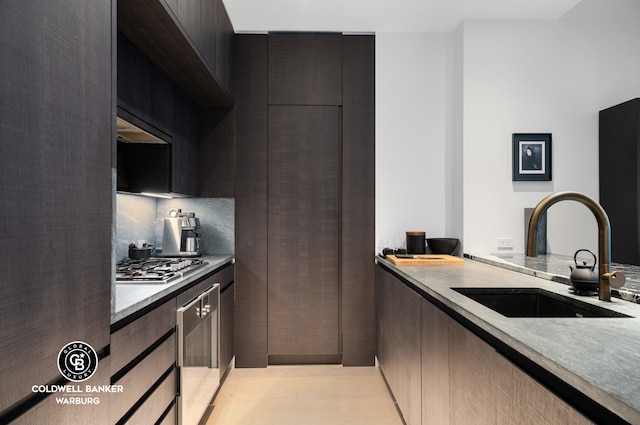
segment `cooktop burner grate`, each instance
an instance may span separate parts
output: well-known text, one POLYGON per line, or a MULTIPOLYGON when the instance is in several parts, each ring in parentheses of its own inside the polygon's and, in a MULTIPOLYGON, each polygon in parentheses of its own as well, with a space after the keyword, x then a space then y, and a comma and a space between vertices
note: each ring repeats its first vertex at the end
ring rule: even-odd
POLYGON ((178 278, 183 277, 190 272, 206 264, 202 259, 178 259, 156 258, 138 260, 127 259, 120 261, 116 264, 116 281, 119 283, 166 283, 178 278))

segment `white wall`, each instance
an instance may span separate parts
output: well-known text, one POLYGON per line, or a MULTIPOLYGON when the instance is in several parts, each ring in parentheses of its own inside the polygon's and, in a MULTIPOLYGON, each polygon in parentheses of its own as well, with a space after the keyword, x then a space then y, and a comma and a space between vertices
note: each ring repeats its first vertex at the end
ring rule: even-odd
POLYGON ((453 34, 435 33, 376 33, 376 223, 378 248, 405 246, 405 231, 425 231, 428 236, 436 237, 447 236, 447 222, 450 218, 451 192, 448 188, 453 167, 448 165, 453 159, 450 150, 453 138, 453 34))
MULTIPOLYGON (((547 194, 561 190, 578 190, 598 199, 598 111, 640 95, 640 57, 637 53, 637 43, 640 39, 640 3, 636 0, 584 0, 558 22, 467 21, 454 34, 428 33, 376 33, 376 167, 376 223, 378 246, 401 246, 406 230, 425 230, 429 236, 454 236, 463 239, 466 252, 497 252, 497 237, 514 237, 515 252, 524 252, 524 208, 533 206, 547 194), (553 134, 553 180, 549 182, 511 182, 511 135, 515 132, 549 132, 553 134)), ((573 202, 564 202, 551 207, 549 215, 549 245, 553 253, 571 254, 579 248, 596 249, 596 222, 584 207, 573 202)))
MULTIPOLYGON (((640 95, 640 58, 637 54, 637 42, 640 37, 640 3, 633 0, 584 0, 558 22, 465 22, 464 27, 463 113, 464 173, 464 237, 466 252, 496 252, 498 237, 514 237, 516 252, 524 252, 524 207, 534 207, 546 194, 563 190, 577 190, 598 200, 598 111, 640 95), (511 134, 517 132, 548 132, 553 134, 553 180, 549 182, 511 182, 511 134)), ((579 248, 597 249, 597 227, 592 216, 585 207, 574 202, 565 202, 550 208, 548 237, 551 253, 571 254, 579 248)))

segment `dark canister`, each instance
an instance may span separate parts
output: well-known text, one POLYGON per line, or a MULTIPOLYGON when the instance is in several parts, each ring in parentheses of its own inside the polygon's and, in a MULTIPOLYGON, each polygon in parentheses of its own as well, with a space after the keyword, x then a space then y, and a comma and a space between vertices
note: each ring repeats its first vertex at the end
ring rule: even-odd
POLYGON ((406 232, 406 244, 407 254, 425 254, 425 232, 406 232))

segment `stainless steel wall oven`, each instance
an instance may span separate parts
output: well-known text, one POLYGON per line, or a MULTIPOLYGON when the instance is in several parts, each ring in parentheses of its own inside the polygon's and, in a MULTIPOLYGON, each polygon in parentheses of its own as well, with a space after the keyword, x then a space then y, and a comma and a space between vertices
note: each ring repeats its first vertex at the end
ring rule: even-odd
POLYGON ((219 282, 214 285, 177 310, 178 350, 178 363, 180 379, 180 387, 178 399, 178 409, 179 425, 197 425, 204 414, 220 383, 219 352, 219 310, 220 288, 219 282))

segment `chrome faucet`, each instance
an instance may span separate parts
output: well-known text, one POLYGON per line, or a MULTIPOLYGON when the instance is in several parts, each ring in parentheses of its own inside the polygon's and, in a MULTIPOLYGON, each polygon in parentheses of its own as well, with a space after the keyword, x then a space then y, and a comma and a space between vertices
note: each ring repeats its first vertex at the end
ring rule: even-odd
POLYGON ((610 301, 611 297, 611 287, 620 288, 625 284, 625 276, 620 272, 616 272, 610 273, 611 234, 610 227, 610 222, 608 216, 602 207, 592 199, 584 194, 577 192, 565 191, 552 194, 544 198, 535 208, 531 216, 528 228, 527 248, 526 255, 532 257, 536 257, 538 252, 537 247, 539 226, 541 217, 551 205, 564 200, 572 200, 584 204, 594 215, 598 225, 598 253, 599 275, 599 299, 605 301, 610 301))

